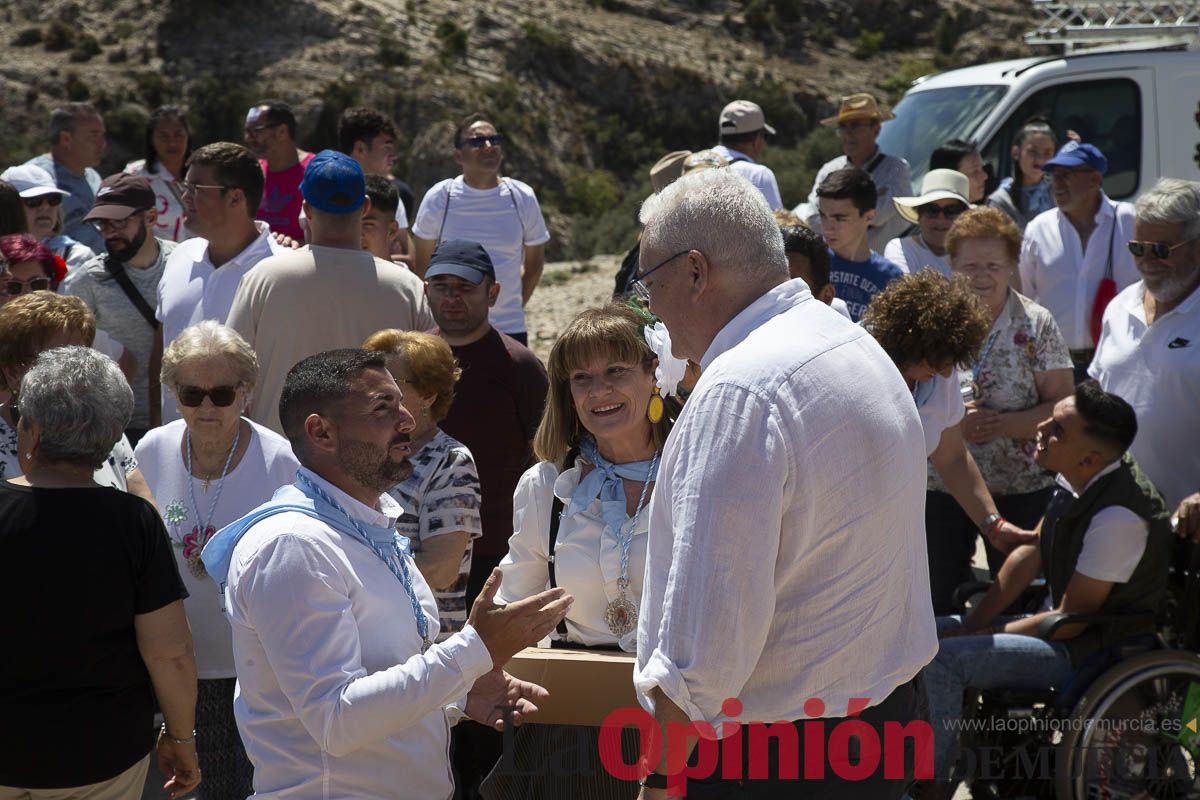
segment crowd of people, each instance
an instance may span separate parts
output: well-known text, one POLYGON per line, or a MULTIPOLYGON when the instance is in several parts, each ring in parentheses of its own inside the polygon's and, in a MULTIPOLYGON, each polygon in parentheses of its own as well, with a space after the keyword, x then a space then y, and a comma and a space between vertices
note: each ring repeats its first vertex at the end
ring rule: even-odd
POLYGON ((140 798, 153 755, 170 797, 663 798, 690 757, 710 768, 687 781, 689 798, 950 796, 966 687, 1061 688, 1102 642, 1086 625, 1066 625, 1042 639, 1038 626, 1051 613, 1145 612, 1118 634, 1142 638, 1163 603, 1171 536, 1200 538, 1200 380, 1200 184, 1165 177, 1132 205, 1104 195, 1105 153, 1033 117, 1014 138, 1013 173, 994 186, 974 143, 951 139, 935 150, 918 188, 906 162, 875 144, 889 111, 868 93, 844 96, 830 119, 845 153, 821 167, 807 200, 789 211, 762 155, 774 130, 757 104, 738 99, 721 110, 713 149, 671 152, 653 167, 638 241, 622 265, 611 303, 581 311, 555 341, 545 365, 528 349, 524 307, 539 285, 549 233, 533 187, 503 173, 504 137, 485 114, 467 116, 447 143, 462 173, 434 184, 419 201, 392 175, 397 129, 382 112, 346 109, 335 149, 309 153, 297 144, 297 119, 286 102, 265 99, 247 110, 243 142, 193 143, 183 110, 164 106, 149 117, 145 157, 102 179, 105 123, 91 105, 71 103, 51 112, 48 152, 0 172, 0 553, 12 568, 0 594, 14 610, 0 624, 10 656, 0 668, 0 798, 140 798), (516 652, 548 639, 555 646, 634 653, 633 689, 670 741, 674 725, 712 726, 720 752, 695 739, 657 759, 632 727, 619 737, 622 762, 640 764, 641 781, 623 780, 602 766, 597 726, 523 725, 502 758, 500 730, 534 716, 546 690, 503 671, 516 652), (784 721, 800 742, 851 717, 883 739, 884 726, 934 720, 933 779, 912 784, 915 762, 848 778, 836 767, 792 776, 777 748, 743 780, 752 742, 728 740, 739 720, 784 721), (994 583, 965 614, 954 591, 970 578, 980 535, 994 583), (1047 580, 1043 604, 1013 615, 1013 601, 1040 575, 1047 580))

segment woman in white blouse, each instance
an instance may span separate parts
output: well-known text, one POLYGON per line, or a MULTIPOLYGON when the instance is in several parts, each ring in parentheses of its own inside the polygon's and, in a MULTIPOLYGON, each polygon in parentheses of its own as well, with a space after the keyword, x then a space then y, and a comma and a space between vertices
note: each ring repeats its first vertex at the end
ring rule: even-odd
MULTIPOLYGON (((513 602, 555 585, 565 587, 576 599, 554 638, 572 647, 599 647, 634 652, 644 564, 648 515, 644 512, 653 490, 659 456, 673 418, 660 395, 655 376, 656 358, 642 332, 651 319, 629 306, 613 305, 581 312, 553 345, 548 362, 549 389, 546 410, 533 442, 540 462, 523 475, 514 495, 514 533, 500 568, 504 576, 496 603, 513 602), (557 531, 552 534, 552 520, 558 516, 557 531)), ((484 797, 637 797, 638 785, 611 778, 593 757, 592 773, 568 775, 505 775, 503 761, 483 785, 484 797)), ((519 729, 515 772, 535 772, 551 761, 554 751, 578 748, 587 735, 595 746, 599 729, 538 725, 519 729)))

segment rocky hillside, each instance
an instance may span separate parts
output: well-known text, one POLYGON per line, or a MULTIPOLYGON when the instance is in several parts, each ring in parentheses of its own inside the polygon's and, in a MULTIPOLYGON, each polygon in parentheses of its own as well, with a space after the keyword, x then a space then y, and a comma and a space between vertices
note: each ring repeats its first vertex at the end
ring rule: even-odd
POLYGON ((618 251, 628 243, 633 209, 646 190, 646 169, 666 150, 707 146, 714 141, 717 111, 729 100, 739 96, 759 101, 779 133, 766 160, 778 169, 785 202, 798 202, 818 164, 837 146, 829 133, 814 127, 842 94, 866 87, 896 99, 910 80, 932 70, 1021 53, 1027 10, 1019 0, 741 0, 252 0, 5 0, 0 6, 0 165, 17 162, 43 149, 46 112, 63 99, 91 100, 104 110, 111 137, 108 171, 140 155, 144 119, 155 105, 176 101, 189 107, 196 142, 238 138, 247 106, 258 97, 280 96, 297 105, 301 122, 300 143, 312 150, 332 144, 338 112, 349 104, 369 104, 392 112, 402 131, 397 169, 418 191, 455 171, 449 147, 454 120, 475 109, 488 109, 509 138, 506 170, 538 188, 555 234, 551 257, 618 251))

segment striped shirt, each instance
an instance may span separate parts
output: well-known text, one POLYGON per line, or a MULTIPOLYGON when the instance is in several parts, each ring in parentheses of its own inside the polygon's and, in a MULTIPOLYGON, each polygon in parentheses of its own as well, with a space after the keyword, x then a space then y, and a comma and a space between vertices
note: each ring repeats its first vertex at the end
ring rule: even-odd
MULTIPOLYGON (((467 531, 472 542, 482 535, 480 512, 480 484, 474 460, 469 450, 441 430, 411 458, 413 473, 407 480, 390 490, 389 494, 405 509, 396 526, 398 531, 412 540, 414 552, 419 554, 422 542, 436 536, 458 531, 467 531)), ((472 546, 467 545, 460 564, 458 578, 447 591, 433 591, 438 604, 441 629, 438 642, 463 629, 468 616, 466 593, 472 558, 472 546)))

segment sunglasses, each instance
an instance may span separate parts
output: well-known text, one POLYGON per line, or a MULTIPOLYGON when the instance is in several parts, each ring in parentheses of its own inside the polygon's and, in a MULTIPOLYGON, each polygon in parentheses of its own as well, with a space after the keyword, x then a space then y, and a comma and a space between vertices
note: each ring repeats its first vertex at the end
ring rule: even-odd
POLYGON ((214 406, 223 408, 232 405, 236 397, 240 384, 236 385, 212 387, 208 389, 193 386, 181 385, 176 388, 176 395, 178 400, 184 407, 200 407, 206 396, 210 398, 214 406))
POLYGON ((21 281, 14 279, 8 279, 1 284, 8 295, 12 296, 21 294, 28 289, 28 291, 34 291, 49 290, 51 282, 50 279, 45 277, 36 277, 26 281, 21 281))
POLYGON ((942 216, 946 219, 951 221, 955 219, 967 210, 966 206, 959 204, 944 207, 931 204, 920 206, 917 210, 920 217, 935 218, 942 216))
POLYGON ((28 198, 22 198, 22 201, 26 208, 35 209, 47 204, 52 207, 56 207, 60 206, 63 200, 63 196, 56 193, 52 193, 28 198))
POLYGON ((463 143, 477 149, 482 149, 486 144, 497 148, 505 142, 504 135, 496 134, 489 136, 475 136, 463 139, 463 143))
POLYGON ((1132 255, 1139 258, 1145 256, 1148 250, 1155 258, 1164 260, 1168 258, 1173 251, 1194 240, 1185 240, 1172 245, 1165 242, 1146 242, 1134 240, 1128 241, 1128 249, 1132 255))

